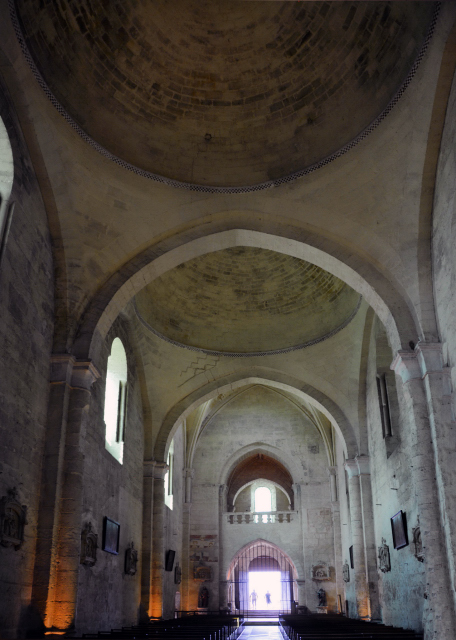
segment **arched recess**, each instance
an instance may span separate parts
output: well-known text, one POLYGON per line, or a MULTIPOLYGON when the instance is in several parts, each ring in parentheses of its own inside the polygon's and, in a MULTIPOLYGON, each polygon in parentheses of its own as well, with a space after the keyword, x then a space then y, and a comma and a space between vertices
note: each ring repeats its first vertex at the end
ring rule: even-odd
POLYGON ((227 483, 228 479, 237 466, 244 460, 250 457, 254 454, 263 454, 276 460, 288 471, 292 478, 294 484, 300 480, 301 473, 301 469, 298 463, 291 457, 276 447, 265 443, 253 443, 245 446, 235 452, 230 456, 221 469, 218 483, 222 485, 227 483))
MULTIPOLYGON (((403 290, 393 274, 383 274, 363 256, 355 254, 353 248, 342 246, 325 237, 288 226, 282 228, 277 225, 271 227, 276 233, 267 233, 256 229, 234 228, 214 233, 209 232, 211 224, 192 230, 194 238, 189 239, 189 233, 178 236, 151 248, 125 265, 110 279, 91 302, 83 315, 74 343, 73 352, 76 357, 93 357, 94 349, 104 338, 117 315, 144 286, 167 271, 191 259, 219 250, 240 246, 262 248, 286 254, 313 263, 340 278, 361 294, 375 311, 385 326, 392 349, 408 348, 409 341, 421 336, 422 332, 412 303, 407 292, 403 290)), ((262 230, 266 224, 259 225, 262 230)))
POLYGON ((231 559, 227 559, 221 569, 221 575, 225 575, 228 582, 233 582, 239 579, 239 567, 241 567, 241 571, 248 571, 248 565, 257 558, 269 558, 277 563, 281 569, 289 569, 293 580, 296 580, 303 577, 303 569, 298 561, 275 544, 265 539, 257 539, 242 546, 231 559))
POLYGON ((3 235, 7 215, 8 201, 11 194, 13 184, 14 174, 13 152, 7 131, 1 116, 0 118, 0 253, 2 245, 3 235))
POLYGON ((260 384, 291 393, 306 402, 313 405, 327 417, 342 440, 346 456, 350 458, 358 454, 357 438, 353 427, 339 406, 327 396, 314 387, 292 377, 273 370, 259 367, 254 367, 214 381, 188 395, 176 404, 168 413, 163 422, 154 447, 154 458, 159 461, 165 461, 168 448, 178 426, 193 411, 201 404, 208 401, 217 396, 231 392, 246 385, 260 384))
POLYGON ((223 479, 219 484, 227 486, 227 501, 226 510, 231 511, 238 495, 244 488, 260 479, 279 487, 287 497, 289 503, 294 505, 294 498, 293 483, 304 480, 299 475, 298 465, 290 460, 290 456, 280 455, 280 450, 274 446, 267 447, 260 443, 255 443, 242 448, 231 456, 222 469, 223 479), (266 448, 272 450, 273 456, 266 452, 266 448), (289 470, 289 465, 293 467, 294 475, 289 470), (225 473, 228 464, 230 472, 225 473), (280 458, 284 458, 283 462, 280 458))

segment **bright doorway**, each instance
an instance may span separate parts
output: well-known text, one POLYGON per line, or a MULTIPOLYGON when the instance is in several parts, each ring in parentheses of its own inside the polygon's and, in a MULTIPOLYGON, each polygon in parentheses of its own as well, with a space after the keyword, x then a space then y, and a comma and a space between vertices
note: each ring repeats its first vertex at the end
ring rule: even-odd
POLYGON ((249 571, 248 577, 249 603, 249 609, 256 610, 283 610, 282 595, 282 580, 280 571, 249 571))

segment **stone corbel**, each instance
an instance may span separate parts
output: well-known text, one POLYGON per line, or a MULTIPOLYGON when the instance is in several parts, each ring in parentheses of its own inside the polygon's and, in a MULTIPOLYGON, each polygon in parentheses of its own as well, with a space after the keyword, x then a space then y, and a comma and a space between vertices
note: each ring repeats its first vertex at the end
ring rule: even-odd
POLYGON ((358 466, 359 474, 360 475, 370 475, 370 457, 367 455, 360 455, 355 457, 355 459, 358 466))
POLYGON ((359 467, 357 462, 356 459, 349 459, 345 461, 344 467, 347 472, 348 476, 349 480, 350 479, 356 476, 359 476, 359 467))
POLYGON ((101 377, 101 375, 97 368, 90 360, 86 361, 79 361, 75 360, 73 364, 71 380, 71 384, 72 388, 76 389, 89 390, 95 381, 101 377))

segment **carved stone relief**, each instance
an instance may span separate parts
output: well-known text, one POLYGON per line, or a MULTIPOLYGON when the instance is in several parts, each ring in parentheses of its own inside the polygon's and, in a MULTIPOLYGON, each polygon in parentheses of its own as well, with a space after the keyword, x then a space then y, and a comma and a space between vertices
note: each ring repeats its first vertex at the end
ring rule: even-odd
POLYGON ((96 562, 96 554, 98 546, 98 535, 92 531, 92 526, 91 522, 88 522, 83 529, 81 533, 81 554, 80 563, 89 566, 93 566, 96 562))
POLYGON ((201 564, 194 566, 194 574, 193 576, 195 581, 200 582, 212 582, 212 567, 205 566, 201 564))
POLYGON ((424 562, 425 556, 422 544, 420 523, 418 515, 417 520, 417 524, 412 530, 412 542, 414 551, 414 555, 419 562, 424 562))
POLYGON ((391 566, 389 548, 384 538, 382 538, 382 546, 378 547, 379 569, 384 573, 391 571, 391 566))
POLYGON ((16 550, 19 549, 24 539, 24 527, 26 523, 26 515, 27 507, 20 504, 17 494, 17 490, 14 488, 7 491, 7 495, 0 500, 0 542, 3 547, 14 547, 16 550))
POLYGON ((328 564, 321 561, 311 567, 311 575, 312 579, 320 581, 321 580, 330 580, 331 576, 330 575, 330 568, 328 564))
POLYGON ((174 578, 174 583, 178 585, 179 584, 181 584, 182 576, 182 570, 178 562, 175 567, 174 578))
POLYGON ((134 545, 133 540, 127 548, 125 554, 125 574, 130 575, 135 575, 137 570, 138 556, 138 550, 134 549, 134 545))
POLYGON ((343 566, 342 572, 343 574, 343 579, 346 583, 350 582, 350 568, 348 563, 347 560, 343 566))

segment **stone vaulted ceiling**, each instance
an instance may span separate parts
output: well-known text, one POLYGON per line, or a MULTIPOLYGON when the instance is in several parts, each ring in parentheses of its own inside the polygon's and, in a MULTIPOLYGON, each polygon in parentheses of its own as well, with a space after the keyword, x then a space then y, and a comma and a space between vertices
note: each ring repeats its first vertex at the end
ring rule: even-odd
POLYGON ((382 112, 402 84, 420 51, 432 16, 433 2, 243 2, 232 0, 111 0, 52 1, 17 0, 17 8, 25 40, 39 71, 58 101, 87 134, 111 153, 141 169, 176 180, 203 185, 226 186, 250 185, 292 174, 328 157, 360 134, 382 112))
POLYGON ((198 348, 229 353, 252 353, 287 349, 323 339, 350 321, 358 307, 359 295, 345 283, 326 271, 306 261, 273 251, 248 247, 239 247, 218 251, 193 259, 176 267, 150 283, 135 298, 137 311, 143 321, 156 332, 178 343, 198 348))

